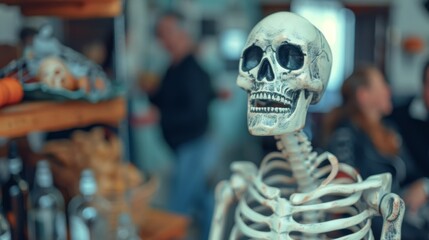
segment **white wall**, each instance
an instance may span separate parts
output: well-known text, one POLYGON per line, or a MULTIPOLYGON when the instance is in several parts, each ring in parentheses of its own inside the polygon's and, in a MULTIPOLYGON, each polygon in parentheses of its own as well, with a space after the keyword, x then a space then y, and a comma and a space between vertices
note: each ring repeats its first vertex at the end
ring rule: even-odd
POLYGON ((21 18, 19 8, 0 4, 0 43, 5 44, 9 44, 13 45, 17 43, 19 30, 21 26, 21 18))
POLYGON ((391 27, 390 31, 391 37, 391 48, 386 60, 387 64, 387 75, 392 84, 392 88, 393 92, 396 96, 400 97, 418 94, 420 93, 422 67, 427 58, 429 60, 429 47, 427 46, 429 38, 429 14, 423 6, 423 0, 394 0, 391 9, 391 27), (409 35, 413 35, 420 36, 425 42, 425 47, 424 52, 413 55, 404 52, 401 46, 402 40, 409 35))

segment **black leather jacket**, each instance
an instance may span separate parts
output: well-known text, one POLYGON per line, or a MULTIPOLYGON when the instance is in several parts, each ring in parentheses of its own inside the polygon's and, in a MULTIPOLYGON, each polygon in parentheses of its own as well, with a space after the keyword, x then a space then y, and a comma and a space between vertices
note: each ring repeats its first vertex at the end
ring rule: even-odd
POLYGON ((350 121, 343 121, 331 136, 328 146, 328 150, 336 156, 340 162, 343 162, 355 167, 364 179, 372 175, 388 172, 392 174, 392 191, 398 194, 401 192, 401 188, 415 180, 421 176, 414 167, 406 150, 402 145, 400 152, 397 156, 388 156, 383 154, 378 151, 369 136, 361 129, 350 121))

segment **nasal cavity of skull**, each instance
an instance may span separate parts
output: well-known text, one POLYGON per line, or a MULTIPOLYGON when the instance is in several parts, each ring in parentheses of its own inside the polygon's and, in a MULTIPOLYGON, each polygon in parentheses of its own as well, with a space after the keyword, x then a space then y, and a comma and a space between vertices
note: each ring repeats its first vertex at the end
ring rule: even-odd
POLYGON ((270 81, 274 80, 274 74, 271 66, 267 58, 265 58, 262 63, 259 69, 257 77, 258 80, 261 81, 264 79, 270 81))

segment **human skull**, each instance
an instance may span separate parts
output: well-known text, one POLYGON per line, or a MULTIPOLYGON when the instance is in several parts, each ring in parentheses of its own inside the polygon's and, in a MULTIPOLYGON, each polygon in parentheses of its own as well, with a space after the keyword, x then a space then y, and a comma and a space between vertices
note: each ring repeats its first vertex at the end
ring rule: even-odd
POLYGON ((76 89, 76 83, 73 77, 69 71, 67 67, 62 60, 56 57, 48 57, 43 59, 40 65, 38 75, 39 80, 43 83, 51 88, 56 89, 63 89, 72 90, 72 91, 76 89))
POLYGON ((279 12, 268 16, 259 22, 251 31, 241 56, 237 81, 237 85, 248 92, 248 127, 251 134, 263 136, 270 135, 277 135, 296 131, 303 128, 309 104, 315 104, 320 100, 327 85, 332 65, 332 56, 330 48, 323 34, 305 18, 289 12, 279 12))

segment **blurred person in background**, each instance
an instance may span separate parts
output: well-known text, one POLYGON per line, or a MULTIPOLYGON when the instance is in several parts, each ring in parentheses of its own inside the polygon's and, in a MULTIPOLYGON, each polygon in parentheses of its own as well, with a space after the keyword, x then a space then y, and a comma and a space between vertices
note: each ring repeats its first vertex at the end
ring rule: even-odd
POLYGON ((426 223, 426 227, 429 227, 429 205, 426 204, 429 196, 429 60, 423 65, 422 78, 422 92, 413 98, 405 104, 395 108, 391 116, 391 119, 396 125, 403 138, 403 142, 409 151, 416 166, 421 172, 425 178, 420 181, 418 186, 417 184, 412 188, 408 189, 408 193, 406 200, 409 204, 409 209, 417 215, 423 220, 422 222, 426 223))
POLYGON ((166 142, 171 148, 175 156, 172 168, 172 177, 170 185, 169 210, 190 216, 199 227, 201 235, 198 239, 207 239, 214 205, 214 197, 213 188, 208 182, 212 168, 215 162, 217 152, 213 143, 208 135, 210 122, 209 115, 209 106, 214 97, 214 93, 209 75, 200 65, 194 55, 194 44, 189 34, 184 27, 184 19, 180 14, 173 12, 167 12, 160 17, 156 25, 156 34, 159 40, 170 56, 170 64, 158 88, 152 92, 148 93, 151 101, 158 109, 161 129, 166 142))
POLYGON ((404 105, 395 108, 391 116, 397 127, 403 137, 404 143, 407 147, 411 155, 415 161, 416 166, 421 169, 425 177, 429 177, 429 61, 424 64, 422 74, 422 94, 412 98, 409 102, 404 105))
MULTIPOLYGON (((408 211, 414 211, 422 206, 428 198, 425 194, 419 196, 414 195, 417 189, 423 193, 425 192, 422 175, 414 166, 412 161, 401 141, 401 137, 393 126, 384 120, 384 117, 390 114, 392 110, 390 90, 381 72, 373 66, 363 66, 354 71, 344 82, 341 89, 343 104, 328 113, 324 122, 324 129, 329 151, 335 155, 339 161, 354 166, 365 180, 369 176, 388 172, 392 175, 392 192, 402 196, 406 203, 408 211)), ((402 226, 402 239, 427 239, 427 234, 405 220, 402 226)), ((373 219, 373 230, 375 239, 379 239, 383 220, 379 217, 373 219)))

